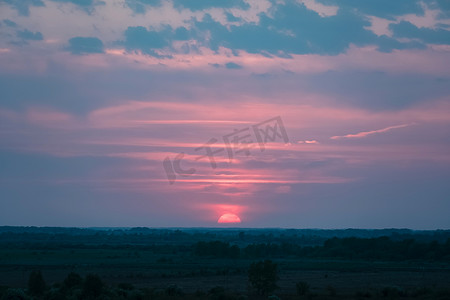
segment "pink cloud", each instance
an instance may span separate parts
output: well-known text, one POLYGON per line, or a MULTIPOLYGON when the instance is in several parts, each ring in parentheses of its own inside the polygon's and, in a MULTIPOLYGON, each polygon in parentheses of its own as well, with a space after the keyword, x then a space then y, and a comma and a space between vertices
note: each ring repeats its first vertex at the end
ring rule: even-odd
POLYGON ((412 72, 418 73, 448 75, 450 71, 446 66, 450 54, 445 48, 430 48, 423 50, 412 49, 402 50, 395 50, 389 53, 378 51, 376 46, 358 47, 352 44, 347 52, 334 56, 326 56, 314 54, 305 54, 301 55, 291 54, 292 58, 272 57, 240 51, 238 56, 232 55, 232 50, 221 47, 216 53, 206 48, 200 48, 200 54, 196 55, 188 54, 171 53, 172 59, 161 59, 136 53, 128 53, 123 50, 111 49, 107 51, 108 55, 121 57, 124 61, 139 61, 138 68, 155 68, 161 63, 170 68, 177 69, 200 69, 207 72, 220 72, 210 66, 214 64, 223 65, 230 61, 230 57, 233 57, 233 62, 243 66, 238 72, 246 74, 250 73, 283 72, 287 70, 298 73, 312 73, 325 72, 331 70, 366 69, 397 73, 412 72))
MULTIPOLYGON (((376 154, 369 160, 390 159, 387 155, 381 156, 377 149, 365 149, 362 145, 348 149, 342 145, 332 145, 325 142, 332 136, 332 140, 359 138, 408 126, 414 123, 441 126, 449 123, 450 105, 446 99, 423 104, 398 111, 371 112, 361 109, 322 105, 319 98, 317 106, 291 103, 282 105, 272 103, 245 101, 231 105, 214 102, 183 103, 175 102, 148 102, 129 101, 121 105, 101 108, 93 111, 84 118, 70 115, 59 111, 40 108, 31 108, 23 112, 8 110, 0 110, 4 130, 0 132, 4 141, 10 141, 3 147, 31 152, 42 152, 60 156, 94 155, 99 156, 117 156, 158 162, 169 156, 173 158, 176 154, 182 151, 186 152, 185 161, 208 165, 208 160, 194 161, 200 153, 194 149, 202 146, 212 137, 218 140, 214 147, 219 148, 226 148, 222 136, 236 129, 244 128, 278 115, 282 116, 290 141, 300 141, 292 144, 284 144, 281 140, 266 144, 266 153, 260 154, 257 144, 251 154, 261 159, 297 158, 299 154, 312 158, 336 157, 351 158, 351 152, 359 151, 358 156, 363 157, 376 154), (375 130, 345 135, 336 135, 335 132, 350 132, 356 128, 381 128, 380 124, 392 123, 401 122, 403 124, 375 130), (40 126, 45 127, 45 134, 40 130, 36 130, 40 126), (236 112, 247 112, 242 114, 236 112)), ((223 153, 216 157, 217 163, 228 163, 228 156, 223 153)), ((403 149, 412 157, 420 157, 424 155, 411 149, 403 149)), ((393 145, 386 145, 385 149, 391 148, 400 149, 401 141, 393 145)), ((245 156, 240 157, 236 156, 235 163, 247 160, 245 156)), ((398 157, 395 151, 390 151, 390 157, 398 157)), ((435 157, 445 159, 445 155, 436 155, 435 157)), ((313 100, 315 95, 309 95, 313 100)))
POLYGON ((315 1, 316 0, 300 0, 307 8, 316 12, 323 17, 327 17, 336 15, 338 11, 339 7, 337 6, 332 6, 324 5, 315 1))
POLYGON ((95 54, 79 56, 72 55, 67 52, 61 52, 56 49, 41 50, 31 53, 20 51, 0 51, 0 62, 4 71, 17 72, 21 71, 43 73, 55 62, 82 73, 94 70, 129 68, 151 70, 165 72, 169 70, 186 70, 203 72, 207 74, 224 74, 225 68, 215 68, 211 65, 218 65, 222 66, 231 61, 242 66, 242 69, 232 71, 232 76, 247 76, 254 73, 258 74, 267 73, 276 74, 288 71, 305 74, 326 72, 332 70, 372 70, 393 73, 411 73, 441 75, 450 75, 448 64, 450 54, 447 47, 432 45, 425 49, 414 49, 394 50, 389 53, 378 51, 377 46, 359 47, 352 44, 345 53, 333 56, 313 54, 291 54, 291 58, 275 57, 268 57, 261 54, 251 53, 241 50, 235 51, 222 47, 216 51, 200 46, 197 53, 176 53, 166 50, 159 54, 170 54, 170 57, 160 58, 143 54, 138 51, 128 52, 124 49, 110 48, 105 50, 105 54, 95 54))

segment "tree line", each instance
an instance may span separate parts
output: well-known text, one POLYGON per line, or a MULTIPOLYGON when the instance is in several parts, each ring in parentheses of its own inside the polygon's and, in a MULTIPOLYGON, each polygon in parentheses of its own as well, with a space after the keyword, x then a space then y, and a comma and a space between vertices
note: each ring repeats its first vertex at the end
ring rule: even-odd
POLYGON ((197 242, 193 247, 193 253, 198 256, 217 258, 244 259, 277 258, 289 257, 310 258, 364 259, 375 260, 391 260, 395 261, 400 260, 450 260, 450 238, 444 243, 439 243, 436 241, 425 243, 410 239, 398 241, 392 239, 388 237, 368 238, 334 238, 326 240, 322 246, 303 246, 292 243, 266 243, 252 244, 242 247, 226 242, 219 241, 197 242))

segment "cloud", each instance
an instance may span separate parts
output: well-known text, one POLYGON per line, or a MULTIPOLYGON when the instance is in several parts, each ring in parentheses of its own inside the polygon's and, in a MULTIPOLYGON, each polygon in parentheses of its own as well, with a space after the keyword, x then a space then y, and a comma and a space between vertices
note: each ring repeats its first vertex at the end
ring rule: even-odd
POLYGON ((94 11, 95 7, 96 6, 101 5, 105 5, 105 2, 101 0, 50 0, 48 1, 63 3, 70 3, 78 7, 83 10, 87 13, 90 14, 94 11))
POLYGON ((315 140, 300 140, 296 143, 301 144, 319 144, 319 142, 315 140))
POLYGON ((238 7, 243 9, 247 9, 250 7, 249 4, 242 0, 219 0, 209 1, 187 0, 174 0, 173 3, 175 8, 181 9, 185 8, 194 11, 204 10, 210 8, 216 7, 223 8, 227 8, 238 7))
POLYGON ((359 12, 367 15, 379 17, 388 19, 392 19, 398 16, 406 14, 415 14, 420 15, 424 13, 424 10, 420 0, 397 0, 395 1, 387 0, 369 1, 347 0, 317 0, 315 1, 325 5, 338 6, 340 10, 355 10, 359 12))
POLYGON ((385 52, 389 52, 395 49, 423 48, 422 42, 403 41, 384 35, 380 36, 378 29, 376 35, 372 27, 375 20, 356 12, 352 9, 333 10, 333 13, 329 12, 325 18, 314 10, 310 9, 313 3, 321 4, 309 1, 301 4, 290 1, 283 4, 277 4, 270 13, 265 12, 261 13, 259 23, 223 24, 206 13, 201 20, 194 23, 191 29, 191 35, 196 37, 198 43, 215 51, 222 47, 233 49, 234 51, 243 50, 249 53, 258 53, 274 55, 281 57, 288 57, 292 54, 306 54, 337 55, 348 50, 351 45, 363 46, 370 45, 375 45, 379 47, 385 52))
MULTIPOLYGON (((401 1, 390 4, 386 2, 386 7, 365 2, 312 0, 292 1, 253 1, 232 0, 228 1, 194 1, 127 0, 124 4, 132 9, 135 14, 131 14, 129 10, 108 2, 100 8, 96 9, 103 1, 87 0, 48 0, 41 5, 47 4, 48 8, 36 10, 36 18, 44 16, 45 11, 51 12, 56 20, 65 18, 69 19, 67 31, 72 35, 68 37, 57 31, 49 33, 50 22, 42 28, 36 28, 47 38, 51 37, 56 44, 73 36, 96 36, 109 45, 122 45, 129 51, 136 51, 157 57, 169 56, 178 53, 198 53, 198 49, 205 47, 217 52, 221 47, 231 49, 235 54, 239 51, 288 58, 294 54, 317 54, 322 56, 343 54, 353 46, 361 47, 373 45, 381 52, 391 52, 397 49, 425 49, 427 43, 438 41, 445 43, 446 31, 442 28, 436 29, 437 33, 427 32, 413 35, 430 35, 429 38, 402 37, 404 33, 389 37, 387 24, 399 22, 402 16, 411 18, 417 14, 423 14, 429 11, 425 5, 401 1), (116 15, 123 21, 110 24, 107 17, 109 13, 116 15), (93 24, 93 26, 76 26, 71 17, 83 18, 83 24, 93 24), (73 5, 84 10, 91 11, 96 8, 95 16, 77 12, 73 5)), ((31 5, 40 1, 24 1, 31 5)), ((0 0, 14 6, 10 0, 0 0)), ((400 24, 390 24, 396 28, 400 24)), ((439 21, 448 23, 447 19, 439 21)))
POLYGON ((450 2, 446 0, 436 0, 435 3, 436 3, 438 7, 442 12, 441 18, 443 18, 450 17, 450 2))
POLYGON ((381 52, 386 52, 388 53, 394 51, 392 50, 414 49, 426 49, 426 45, 423 43, 419 41, 413 40, 405 42, 401 42, 396 39, 391 38, 385 35, 383 35, 379 37, 378 41, 378 45, 379 45, 377 50, 381 52))
POLYGON ((49 1, 65 3, 70 3, 81 6, 89 6, 93 5, 96 1, 92 0, 51 0, 49 1))
POLYGON ((316 12, 321 16, 323 17, 327 17, 336 15, 338 11, 339 7, 337 6, 330 6, 324 5, 314 0, 301 0, 301 1, 307 8, 316 12))
POLYGON ((440 28, 435 29, 425 28, 419 28, 407 21, 403 21, 397 24, 392 24, 388 27, 393 31, 393 36, 398 38, 402 38, 417 39, 425 43, 440 44, 450 44, 450 31, 440 28))
POLYGON ((225 12, 225 16, 226 14, 227 21, 232 22, 237 22, 241 20, 242 20, 242 19, 235 16, 231 13, 229 12, 225 12))
POLYGON ((188 40, 190 35, 188 30, 184 27, 179 27, 175 30, 174 39, 177 40, 188 40))
POLYGON ((403 124, 399 125, 391 126, 384 128, 376 130, 371 131, 361 132, 354 134, 349 134, 341 136, 332 136, 331 139, 337 139, 356 138, 363 138, 373 134, 387 132, 394 129, 407 127, 412 125, 415 123, 411 123, 407 124, 403 124))
POLYGON ((125 0, 126 5, 135 13, 138 14, 145 14, 148 8, 149 8, 161 5, 161 0, 125 0))
POLYGON ((4 22, 4 24, 10 27, 17 27, 17 24, 14 22, 10 20, 6 19, 2 21, 4 22))
POLYGON ((134 27, 128 27, 124 34, 125 36, 125 40, 123 43, 127 50, 139 50, 146 54, 149 54, 154 56, 158 56, 154 49, 160 49, 169 45, 166 39, 164 32, 160 32, 156 31, 148 30, 144 27, 140 26, 134 27))
POLYGON ((34 32, 34 33, 28 30, 24 30, 22 31, 18 31, 17 33, 18 37, 23 39, 26 40, 34 40, 36 41, 43 40, 43 36, 41 32, 34 32))
POLYGON ((66 49, 72 53, 73 54, 81 55, 85 54, 96 53, 103 53, 104 49, 103 42, 99 39, 95 37, 74 37, 69 40, 69 45, 66 49))
POLYGON ((45 6, 44 2, 40 0, 19 0, 21 1, 13 0, 0 0, 0 4, 1 6, 4 2, 5 3, 17 10, 20 15, 27 16, 29 15, 30 9, 28 9, 32 6, 42 7, 45 6))
POLYGON ((226 63, 225 66, 228 69, 242 69, 242 66, 233 62, 228 62, 230 63, 226 63))

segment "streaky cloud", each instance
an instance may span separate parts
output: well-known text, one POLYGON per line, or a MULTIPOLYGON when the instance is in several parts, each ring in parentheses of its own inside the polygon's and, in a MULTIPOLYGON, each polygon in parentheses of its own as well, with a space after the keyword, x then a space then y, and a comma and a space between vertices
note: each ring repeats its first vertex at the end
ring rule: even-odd
POLYGON ((330 138, 335 140, 337 139, 356 138, 363 138, 373 134, 380 133, 382 133, 390 131, 394 129, 402 128, 410 126, 416 124, 414 123, 411 123, 407 124, 402 124, 388 127, 376 130, 360 132, 355 134, 349 134, 341 136, 333 136, 330 138))

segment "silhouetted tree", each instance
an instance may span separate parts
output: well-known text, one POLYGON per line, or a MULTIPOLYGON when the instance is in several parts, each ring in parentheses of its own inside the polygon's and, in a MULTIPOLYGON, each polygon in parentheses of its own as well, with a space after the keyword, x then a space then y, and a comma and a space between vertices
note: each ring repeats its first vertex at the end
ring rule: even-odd
POLYGON ((248 278, 251 284, 256 290, 258 294, 262 295, 266 295, 272 292, 278 288, 277 283, 278 279, 277 264, 268 259, 264 261, 256 262, 251 264, 249 270, 248 274, 248 278))
POLYGON ((42 271, 32 271, 30 274, 28 281, 28 291, 30 295, 35 296, 42 296, 44 293, 46 288, 46 284, 41 272, 42 271))
POLYGON ((72 272, 68 274, 63 283, 66 288, 70 289, 76 287, 81 287, 83 281, 82 277, 78 274, 74 272, 72 272))
POLYGON ((84 297, 91 297, 95 298, 101 295, 103 288, 103 283, 99 276, 94 274, 90 274, 86 276, 86 277, 83 284, 83 293, 84 297))

